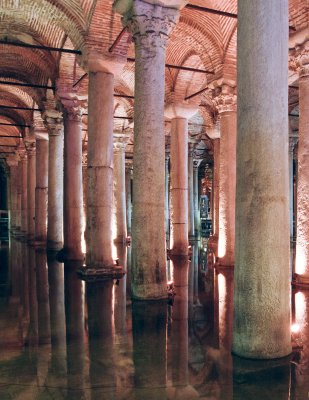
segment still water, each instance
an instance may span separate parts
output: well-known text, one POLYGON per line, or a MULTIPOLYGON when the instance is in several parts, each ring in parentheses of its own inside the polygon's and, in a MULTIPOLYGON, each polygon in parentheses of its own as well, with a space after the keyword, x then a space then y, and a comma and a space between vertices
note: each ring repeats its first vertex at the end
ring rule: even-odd
MULTIPOLYGON (((309 398, 309 291, 292 291, 292 324, 293 354, 287 358, 273 361, 252 361, 240 359, 231 355, 233 299, 233 271, 229 269, 219 269, 210 264, 211 257, 196 246, 192 246, 192 255, 190 260, 183 259, 170 261, 169 274, 174 286, 174 299, 167 302, 132 302, 130 298, 130 273, 118 282, 108 281, 98 284, 84 284, 76 275, 77 264, 58 262, 53 254, 49 254, 12 239, 9 245, 0 247, 0 400, 86 399, 97 400, 127 399, 146 400, 190 399, 284 400, 309 398)), ((129 272, 131 255, 130 247, 118 246, 117 253, 120 262, 129 272)))

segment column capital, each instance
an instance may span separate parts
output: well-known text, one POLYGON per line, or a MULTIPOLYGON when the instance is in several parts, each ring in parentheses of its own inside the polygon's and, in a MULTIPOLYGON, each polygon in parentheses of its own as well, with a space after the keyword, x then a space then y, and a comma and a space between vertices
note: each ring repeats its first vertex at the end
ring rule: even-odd
POLYGON ((75 93, 58 93, 61 102, 64 109, 64 113, 66 117, 70 120, 74 121, 81 122, 83 113, 87 107, 87 97, 85 96, 79 96, 75 93))
POLYGON ((297 70, 299 74, 300 78, 309 76, 309 41, 307 41, 301 45, 296 45, 293 54, 294 52, 295 61, 297 70))
POLYGON ((289 139, 289 152, 292 153, 294 152, 294 149, 296 145, 298 142, 298 137, 294 136, 290 136, 289 139))
POLYGON ((46 110, 43 115, 44 123, 47 128, 50 137, 51 136, 58 136, 62 134, 63 132, 63 114, 57 110, 51 109, 50 110, 46 110))
POLYGON ((17 153, 20 159, 20 161, 27 161, 27 156, 28 158, 27 152, 25 147, 24 146, 22 147, 18 147, 17 149, 17 153))
POLYGON ((25 141, 26 151, 27 151, 28 157, 32 156, 36 154, 36 142, 34 141, 25 141))
POLYGON ((114 142, 113 144, 114 148, 115 151, 120 150, 124 150, 129 141, 130 137, 131 136, 121 133, 114 132, 113 136, 114 142))
POLYGON ((236 112, 237 108, 237 104, 236 87, 224 83, 216 82, 212 83, 212 91, 213 101, 217 109, 219 114, 226 112, 236 112))
POLYGON ((147 50, 147 56, 155 56, 157 47, 165 48, 170 33, 176 24, 179 16, 179 10, 184 2, 180 0, 160 1, 156 0, 150 1, 132 0, 130 1, 118 0, 114 2, 114 7, 119 13, 123 15, 122 22, 132 34, 136 46, 141 47, 147 50))
POLYGON ((82 154, 82 167, 87 167, 88 161, 88 156, 87 151, 84 151, 82 154))
POLYGON ((191 104, 187 102, 180 102, 178 103, 170 103, 165 106, 165 117, 171 120, 173 119, 180 118, 186 119, 188 120, 195 115, 198 111, 198 106, 196 105, 191 104))
POLYGON ((94 50, 90 49, 87 56, 87 68, 89 72, 104 72, 116 76, 120 75, 126 62, 126 58, 125 57, 113 54, 101 54, 94 50))
POLYGON ((201 159, 194 159, 193 162, 193 167, 194 169, 198 169, 203 160, 201 159))
POLYGON ((133 170, 133 159, 125 159, 125 169, 127 170, 131 170, 129 171, 133 170))

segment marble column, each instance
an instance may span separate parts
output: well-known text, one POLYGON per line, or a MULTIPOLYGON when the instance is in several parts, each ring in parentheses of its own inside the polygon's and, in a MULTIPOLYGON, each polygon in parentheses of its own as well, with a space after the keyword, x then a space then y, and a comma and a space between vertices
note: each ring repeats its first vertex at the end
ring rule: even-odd
POLYGON ((83 191, 83 227, 82 246, 82 250, 85 255, 86 253, 86 230, 87 210, 87 200, 86 202, 87 196, 87 152, 83 150, 82 161, 82 171, 83 191))
POLYGON ((36 151, 35 142, 32 142, 28 147, 27 151, 28 155, 27 178, 28 185, 27 186, 28 194, 27 192, 28 214, 28 237, 31 242, 34 238, 35 234, 35 198, 36 176, 36 151))
POLYGON ((83 260, 82 242, 83 232, 83 192, 82 169, 82 116, 85 106, 85 102, 74 94, 65 93, 67 94, 60 94, 62 104, 64 108, 64 170, 63 203, 64 213, 63 217, 64 221, 64 257, 68 260, 83 260))
POLYGON ((193 173, 194 151, 194 143, 189 143, 188 158, 188 225, 188 231, 189 239, 194 239, 195 232, 194 219, 194 184, 193 173))
POLYGON ((308 152, 309 140, 308 136, 309 126, 309 40, 299 48, 297 57, 300 68, 299 71, 299 129, 298 152, 298 171, 297 194, 297 227, 296 250, 296 258, 294 279, 296 283, 304 286, 309 287, 309 206, 308 202, 309 188, 309 159, 308 152))
POLYGON ((15 157, 11 157, 7 158, 7 165, 9 166, 10 176, 10 230, 11 232, 15 230, 17 228, 18 224, 17 220, 18 206, 18 185, 19 181, 18 160, 16 156, 15 157))
POLYGON ((49 146, 47 134, 45 134, 45 138, 37 137, 36 144, 36 177, 35 200, 35 239, 36 245, 46 246, 47 236, 47 215, 48 193, 48 148, 49 146))
POLYGON ((171 120, 171 134, 170 157, 170 174, 171 186, 170 190, 171 198, 171 252, 175 255, 188 255, 188 239, 188 119, 192 117, 197 111, 196 107, 191 106, 188 104, 168 104, 165 110, 165 116, 171 120))
POLYGON ((114 182, 113 193, 114 201, 115 223, 115 231, 113 235, 114 241, 117 243, 125 243, 127 236, 127 227, 126 204, 126 192, 125 169, 125 148, 128 140, 127 136, 120 133, 114 133, 114 153, 113 157, 114 163, 114 182))
POLYGON ((169 166, 170 154, 166 152, 165 157, 165 216, 166 236, 168 242, 170 235, 170 212, 169 205, 170 205, 169 201, 170 197, 170 179, 169 166))
POLYGON ((18 174, 17 193, 17 197, 16 216, 16 230, 18 234, 19 234, 21 230, 22 212, 22 162, 20 158, 19 156, 18 167, 18 174))
POLYGON ((132 218, 132 189, 131 191, 132 185, 133 169, 132 162, 128 163, 127 161, 125 168, 126 168, 125 175, 126 173, 126 199, 127 219, 127 232, 129 236, 131 236, 132 218))
POLYGON ((200 240, 200 228, 201 230, 200 223, 200 219, 199 198, 199 182, 198 175, 199 165, 201 164, 201 160, 194 160, 193 165, 193 191, 194 211, 194 220, 195 236, 196 240, 200 240))
POLYGON ((28 163, 27 154, 25 150, 20 152, 21 164, 21 234, 26 235, 28 228, 28 204, 27 197, 28 193, 27 188, 27 165, 28 163))
POLYGON ((288 145, 288 1, 273 2, 240 0, 238 4, 238 116, 237 143, 237 183, 236 206, 236 250, 234 278, 234 316, 233 351, 236 355, 254 359, 269 359, 283 357, 291 353, 290 306, 289 254, 289 204, 288 145), (269 46, 270 36, 276 46, 269 46))
POLYGON ((215 103, 219 114, 220 122, 220 163, 219 172, 220 176, 219 181, 219 226, 218 249, 219 264, 226 266, 233 266, 235 259, 235 207, 236 185, 236 141, 237 121, 235 88, 224 84, 217 87, 215 81, 213 94, 215 103))
POLYGON ((64 138, 62 113, 55 111, 47 111, 46 113, 45 120, 49 135, 49 149, 48 172, 48 214, 47 237, 47 248, 55 250, 60 250, 63 245, 63 154, 64 138))
POLYGON ((289 204, 290 226, 290 239, 292 243, 294 236, 294 151, 295 145, 297 142, 297 137, 291 137, 290 135, 289 140, 289 195, 290 193, 289 200, 289 204))
POLYGON ((86 242, 87 248, 86 263, 88 270, 92 268, 110 270, 114 269, 114 262, 112 254, 112 224, 113 190, 113 123, 114 101, 113 95, 115 74, 118 74, 122 69, 122 60, 110 56, 110 58, 91 54, 88 63, 89 72, 88 119, 88 144, 87 167, 87 223, 86 242))
POLYGON ((114 4, 115 9, 124 15, 123 20, 132 34, 135 45, 135 95, 134 130, 134 161, 132 243, 132 294, 134 298, 154 300, 167 297, 166 264, 165 209, 165 160, 164 107, 165 57, 166 44, 169 34, 176 23, 179 13, 180 1, 176 1, 173 8, 163 7, 164 1, 148 3, 138 0, 129 3, 125 0, 116 0, 114 4))
POLYGON ((213 140, 214 151, 214 155, 213 182, 213 206, 212 204, 213 210, 212 218, 213 233, 213 237, 216 243, 218 242, 219 230, 219 184, 220 176, 219 172, 220 160, 220 138, 217 138, 213 140))

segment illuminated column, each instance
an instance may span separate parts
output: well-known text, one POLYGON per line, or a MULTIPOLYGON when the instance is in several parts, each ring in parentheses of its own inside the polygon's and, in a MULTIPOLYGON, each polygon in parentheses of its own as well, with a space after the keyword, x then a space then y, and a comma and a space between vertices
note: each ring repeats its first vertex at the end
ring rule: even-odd
POLYGON ((132 247, 132 293, 134 298, 154 300, 167 297, 166 266, 165 207, 165 145, 164 120, 165 49, 168 37, 177 20, 181 1, 174 1, 174 8, 162 7, 168 1, 155 1, 151 4, 138 0, 131 2, 124 0, 116 0, 113 5, 117 11, 124 15, 123 20, 132 34, 135 45, 135 101, 134 124, 134 169, 133 194, 132 247))
POLYGON ((65 93, 61 93, 60 95, 64 110, 64 184, 63 191, 64 196, 63 200, 64 216, 64 256, 66 260, 83 260, 82 243, 83 231, 82 233, 83 193, 82 170, 82 116, 86 103, 75 94, 65 93))
POLYGON ((18 174, 17 193, 17 205, 16 224, 17 225, 16 228, 17 234, 20 234, 21 229, 22 213, 22 168, 22 164, 20 156, 18 154, 18 160, 19 158, 18 165, 18 174))
POLYGON ((212 221, 213 229, 213 238, 216 243, 218 243, 219 229, 219 184, 220 176, 219 172, 220 158, 220 138, 217 138, 213 140, 214 152, 214 160, 213 183, 213 217, 212 221))
POLYGON ((83 150, 82 159, 82 174, 83 194, 83 231, 82 246, 82 250, 85 255, 86 251, 86 230, 87 210, 87 151, 83 150))
POLYGON ((219 265, 233 266, 235 255, 235 205, 236 183, 236 134, 237 128, 236 97, 236 88, 227 85, 215 86, 218 84, 215 81, 213 94, 215 103, 217 107, 220 119, 220 141, 219 194, 219 228, 218 249, 219 265))
POLYGON ((63 245, 63 144, 64 137, 63 130, 63 123, 62 114, 54 110, 47 110, 45 117, 45 121, 49 135, 49 154, 48 177, 48 215, 47 238, 47 247, 51 249, 60 250, 63 245))
POLYGON ((308 201, 309 191, 309 160, 308 153, 309 139, 308 135, 309 131, 309 40, 305 44, 298 49, 297 59, 300 66, 299 75, 299 129, 298 152, 298 173, 297 196, 297 227, 296 250, 296 258, 294 279, 296 283, 309 287, 309 205, 308 201))
POLYGON ((290 226, 290 240, 293 241, 294 233, 293 219, 294 215, 294 171, 293 167, 294 161, 294 149, 297 142, 297 137, 291 137, 290 135, 289 140, 289 194, 290 194, 289 198, 290 226))
POLYGON ((27 162, 28 164, 27 154, 25 150, 21 150, 19 154, 20 154, 21 162, 21 232, 24 236, 27 232, 28 226, 28 208, 27 193, 28 195, 27 186, 27 162))
MULTIPOLYGON (((170 190, 171 196, 171 250, 174 255, 184 255, 188 254, 188 170, 188 119, 192 117, 197 111, 196 107, 191 106, 187 104, 169 104, 165 110, 165 116, 171 120, 171 134, 170 157, 170 181, 171 186, 170 190)), ((194 194, 193 196, 193 204, 194 202, 194 194)))
POLYGON ((35 239, 36 245, 46 246, 47 236, 47 215, 48 193, 48 149, 49 145, 48 140, 48 135, 45 133, 39 135, 36 131, 37 138, 36 139, 36 148, 37 152, 36 165, 36 178, 35 201, 35 239))
POLYGON ((29 143, 27 150, 28 155, 28 159, 27 178, 28 183, 27 187, 28 191, 27 195, 28 211, 28 238, 33 241, 35 233, 35 198, 36 176, 36 151, 35 142, 33 143, 29 143))
MULTIPOLYGON (((238 4, 238 116, 237 143, 236 248, 234 279, 234 315, 233 352, 237 355, 254 359, 269 359, 283 357, 291 353, 290 306, 289 252, 289 203, 288 150, 288 0, 278 2, 252 1, 240 0, 238 4), (270 36, 277 46, 269 46, 270 36)), ((221 147, 224 129, 222 128, 221 147)))
POLYGON ((169 220, 170 216, 169 203, 169 195, 170 197, 169 188, 169 182, 170 178, 169 173, 169 164, 170 154, 166 152, 165 157, 165 216, 166 234, 167 240, 169 239, 170 231, 169 220))
POLYGON ((113 162, 113 145, 114 81, 116 73, 120 73, 123 65, 122 61, 113 57, 103 57, 96 54, 91 54, 88 63, 89 72, 88 119, 88 144, 87 167, 87 228, 86 235, 87 249, 86 262, 88 275, 92 268, 96 268, 96 276, 99 269, 104 270, 110 270, 114 269, 114 261, 112 255, 112 238, 113 162))
POLYGON ((189 143, 188 158, 188 209, 189 207, 188 214, 188 231, 189 239, 194 239, 195 230, 194 223, 194 185, 193 173, 194 151, 194 145, 193 143, 189 143))
POLYGON ((196 240, 200 240, 200 220, 199 199, 199 186, 198 173, 199 165, 201 164, 201 160, 194 160, 193 165, 193 186, 194 206, 194 218, 195 236, 196 240))
POLYGON ((127 229, 128 235, 131 235, 132 217, 132 193, 131 189, 133 173, 133 165, 132 161, 128 162, 129 161, 126 161, 125 170, 126 168, 125 174, 126 172, 126 200, 127 220, 127 229))
POLYGON ((7 165, 9 166, 10 174, 10 230, 12 231, 16 229, 18 225, 17 219, 18 207, 18 189, 19 179, 18 160, 16 156, 12 157, 8 157, 7 160, 7 165))
POLYGON ((125 243, 127 236, 126 206, 126 197, 125 166, 125 148, 128 140, 127 136, 122 134, 114 133, 114 192, 114 203, 115 219, 116 231, 114 235, 115 242, 120 243, 125 243))

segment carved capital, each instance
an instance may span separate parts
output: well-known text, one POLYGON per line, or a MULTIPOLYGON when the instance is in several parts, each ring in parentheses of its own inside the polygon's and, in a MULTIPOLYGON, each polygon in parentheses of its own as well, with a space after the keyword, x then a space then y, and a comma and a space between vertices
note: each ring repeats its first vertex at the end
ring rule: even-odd
POLYGON ((154 57, 156 53, 156 48, 165 48, 170 33, 176 24, 179 16, 179 11, 174 8, 169 8, 156 4, 152 4, 139 0, 134 0, 130 9, 123 17, 123 24, 126 25, 128 29, 131 33, 136 46, 147 50, 147 57, 154 57))
POLYGON ((236 87, 232 87, 227 85, 221 85, 223 86, 218 86, 213 88, 212 92, 213 98, 214 103, 217 109, 219 114, 226 112, 236 112, 237 108, 237 104, 236 87))
POLYGON ((64 108, 64 113, 65 117, 69 119, 71 121, 81 122, 82 120, 83 113, 84 113, 87 106, 86 104, 86 100, 84 99, 80 99, 77 97, 69 98, 65 98, 61 97, 61 102, 64 108))
POLYGON ((197 170, 199 167, 202 161, 201 159, 194 159, 193 162, 193 168, 197 170))
POLYGON ((87 167, 88 160, 87 157, 88 155, 86 151, 82 153, 82 167, 87 167))
POLYGON ((62 134, 63 134, 63 117, 62 113, 56 110, 46 110, 44 114, 43 115, 44 123, 48 131, 50 137, 51 136, 58 136, 62 134))
POLYGON ((130 138, 129 135, 127 135, 119 133, 114 133, 113 136, 114 141, 113 145, 114 147, 114 151, 124 151, 128 143, 130 138))
POLYGON ((29 142, 25 142, 26 150, 29 158, 30 157, 31 157, 35 155, 36 153, 36 143, 32 141, 27 141, 29 142))
POLYGON ((309 76, 309 41, 307 41, 301 45, 297 45, 294 50, 293 52, 294 58, 294 64, 300 77, 305 77, 309 76))

